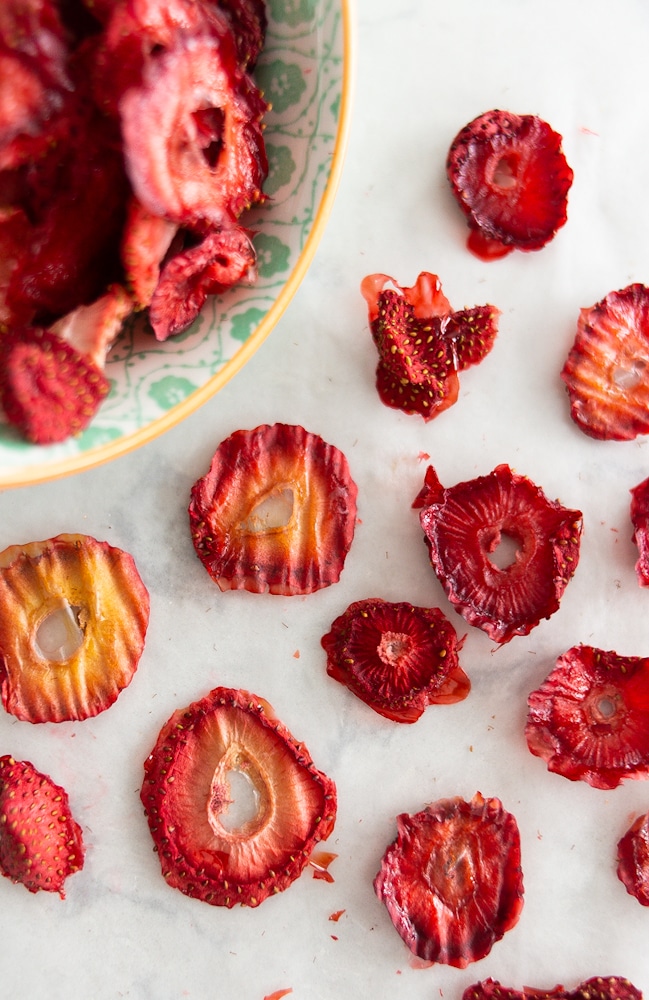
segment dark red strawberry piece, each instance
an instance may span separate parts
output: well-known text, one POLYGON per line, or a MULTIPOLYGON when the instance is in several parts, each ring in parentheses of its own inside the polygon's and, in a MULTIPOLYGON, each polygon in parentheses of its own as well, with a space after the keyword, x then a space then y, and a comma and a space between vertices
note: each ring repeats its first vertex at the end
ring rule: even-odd
POLYGON ((635 569, 638 582, 641 587, 649 587, 649 477, 631 489, 630 517, 633 527, 632 540, 638 548, 638 558, 635 565, 635 569))
POLYGON ((591 308, 581 309, 575 339, 561 373, 570 399, 570 416, 584 433, 596 439, 629 440, 649 432, 649 288, 637 283, 610 294, 591 308))
POLYGON ((31 892, 35 893, 41 890, 58 893, 64 899, 64 883, 70 875, 82 869, 84 862, 84 851, 81 828, 72 817, 67 793, 48 776, 38 771, 28 761, 17 761, 8 754, 0 758, 0 872, 15 883, 21 883, 31 892))
POLYGON ((434 470, 429 468, 424 486, 414 504, 421 507, 420 518, 432 565, 450 601, 467 622, 482 629, 496 642, 506 643, 516 635, 526 635, 544 618, 548 618, 558 609, 560 599, 578 564, 582 519, 581 512, 568 509, 548 499, 539 487, 503 464, 488 475, 447 488, 442 487, 434 470))
POLYGON ((110 388, 110 384, 100 369, 66 342, 45 330, 36 328, 25 329, 5 333, 0 340, 0 398, 7 420, 18 428, 30 442, 45 445, 63 441, 85 429, 93 418, 110 388))
POLYGON ((485 957, 496 943, 517 923, 523 904, 523 884, 518 826, 513 815, 505 810, 499 800, 476 794, 470 802, 457 798, 439 800, 415 815, 403 814, 397 817, 398 838, 388 848, 374 882, 375 893, 385 904, 394 926, 410 950, 422 960, 462 968, 485 957))
POLYGON ((417 607, 407 603, 392 603, 376 598, 354 602, 332 624, 330 631, 320 640, 327 654, 327 674, 342 683, 378 713, 397 722, 414 723, 429 704, 450 704, 464 699, 469 693, 470 681, 458 663, 458 653, 462 645, 452 625, 439 609, 417 607))
POLYGON ((307 594, 335 583, 340 577, 355 529, 357 488, 351 477, 346 457, 335 447, 299 426, 277 424, 260 426, 250 431, 238 430, 219 445, 207 474, 193 485, 189 510, 191 533, 197 555, 221 590, 238 589, 284 595, 307 594))
POLYGON ((642 993, 626 979, 621 977, 593 977, 579 984, 575 989, 567 990, 560 984, 549 990, 525 987, 520 990, 503 986, 497 981, 489 979, 474 984, 466 988, 462 996, 462 1000, 642 1000, 642 993))
POLYGON ((649 906, 649 812, 637 817, 618 843, 617 848, 617 875, 625 886, 629 894, 635 897, 642 906, 649 906))
POLYGON ((256 255, 249 234, 241 227, 234 224, 208 233, 200 242, 172 255, 162 267, 149 306, 149 319, 157 339, 162 341, 186 329, 197 317, 208 296, 212 294, 220 294, 237 283, 246 281, 253 282, 255 275, 256 255))
POLYGON ((262 198, 262 185, 268 169, 260 119, 268 108, 258 90, 236 64, 231 65, 217 39, 199 36, 176 44, 145 65, 141 85, 129 88, 119 102, 126 166, 137 197, 152 214, 161 215, 186 226, 223 225, 262 198))
POLYGON ((444 331, 445 338, 453 343, 457 360, 458 371, 479 363, 492 350, 497 334, 500 311, 490 305, 485 305, 457 311, 450 315, 444 331))
POLYGON ((149 616, 149 596, 131 556, 121 549, 82 534, 61 534, 48 540, 10 546, 0 553, 0 691, 4 709, 19 720, 36 723, 84 720, 109 708, 132 679, 143 651, 149 616))
POLYGON ((649 774, 649 658, 623 656, 586 645, 579 645, 571 648, 557 659, 556 665, 540 687, 529 695, 526 734, 529 751, 545 761, 549 770, 572 780, 582 780, 596 788, 613 789, 626 779, 648 778, 649 774))
POLYGON ((169 885, 204 902, 230 908, 236 905, 256 906, 272 894, 285 890, 303 871, 316 844, 331 834, 336 818, 336 789, 333 781, 316 768, 304 744, 297 742, 264 700, 249 692, 219 687, 184 710, 176 711, 160 732, 155 747, 147 759, 141 797, 164 877, 169 885))
POLYGON ((268 21, 265 0, 206 0, 208 5, 216 4, 228 17, 236 43, 239 61, 241 65, 249 71, 253 69, 264 46, 268 21))
POLYGON ((574 176, 561 149, 561 136, 537 116, 516 114, 494 109, 479 116, 464 127, 452 142, 446 163, 447 173, 453 194, 467 219, 471 234, 468 241, 469 249, 485 260, 501 256, 516 248, 528 251, 540 249, 548 243, 567 219, 567 196, 574 176))

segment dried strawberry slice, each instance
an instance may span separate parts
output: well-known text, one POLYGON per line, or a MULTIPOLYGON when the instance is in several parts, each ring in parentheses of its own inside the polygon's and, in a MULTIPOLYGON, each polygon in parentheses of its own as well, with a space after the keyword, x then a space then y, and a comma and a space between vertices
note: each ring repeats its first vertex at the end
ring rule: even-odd
POLYGON ((256 254, 249 235, 242 227, 233 224, 208 233, 198 244, 189 247, 171 256, 163 266, 149 304, 149 319, 157 340, 163 341, 187 328, 197 317, 209 294, 220 294, 237 283, 246 281, 252 282, 255 276, 256 254))
POLYGON ((86 719, 107 709, 132 679, 143 650, 149 615, 149 596, 129 553, 83 534, 62 534, 45 541, 11 546, 0 553, 0 691, 4 708, 18 719, 35 723, 86 719))
POLYGON ((472 234, 468 243, 470 249, 484 259, 502 256, 515 248, 528 251, 537 250, 546 245, 567 220, 567 196, 574 176, 561 149, 562 137, 537 116, 516 114, 494 109, 479 116, 464 127, 452 142, 447 159, 447 174, 453 194, 466 217, 472 234))
POLYGON ((459 371, 477 364, 492 350, 497 334, 500 311, 491 305, 485 305, 457 311, 450 315, 444 332, 445 338, 453 342, 459 371))
POLYGON ((327 674, 342 683, 378 713, 397 722, 414 723, 429 704, 450 704, 464 699, 469 693, 470 681, 458 663, 458 653, 462 645, 453 627, 440 609, 417 607, 407 603, 394 603, 375 598, 352 603, 332 624, 329 632, 321 638, 321 643, 327 654, 327 674))
POLYGON ((641 587, 649 587, 649 477, 630 490, 631 495, 630 516, 633 527, 632 540, 638 548, 638 558, 635 565, 635 569, 638 582, 641 587))
POLYGON ((142 83, 127 90, 119 101, 126 165, 136 196, 152 214, 163 216, 184 225, 223 225, 262 198, 262 185, 268 170, 260 119, 268 108, 251 81, 236 65, 230 65, 218 40, 200 36, 176 45, 145 65, 142 83))
POLYGON ((642 993, 626 979, 621 977, 598 977, 590 978, 571 990, 567 990, 560 984, 549 990, 525 987, 520 990, 503 986, 497 981, 489 979, 474 984, 466 988, 462 996, 462 1000, 642 1000, 642 993))
POLYGON ((505 810, 497 798, 485 798, 477 792, 469 803, 460 798, 441 799, 415 815, 403 814, 397 817, 398 836, 386 851, 374 883, 376 894, 385 904, 394 926, 410 950, 422 960, 462 968, 486 956, 496 942, 517 923, 523 904, 523 884, 518 826, 513 815, 505 810))
POLYGON ((164 218, 151 213, 135 198, 131 198, 129 205, 125 225, 122 235, 120 253, 125 275, 126 284, 134 299, 137 308, 142 309, 149 305, 159 279, 161 267, 178 231, 178 225, 164 218))
POLYGON ((336 790, 334 782, 316 768, 304 744, 298 743, 264 700, 246 691, 217 687, 201 700, 175 712, 162 729, 153 750, 146 761, 141 797, 166 882, 186 894, 211 904, 232 908, 237 904, 256 906, 272 894, 284 890, 301 874, 316 843, 328 837, 334 828, 336 812, 336 790))
POLYGON ((572 780, 582 780, 596 788, 613 789, 626 779, 649 777, 649 658, 623 656, 586 645, 579 645, 571 648, 556 660, 556 664, 541 686, 529 695, 526 737, 530 752, 544 760, 549 770, 572 780))
POLYGON ((113 284, 108 286, 104 294, 90 304, 80 306, 54 323, 49 329, 49 333, 55 335, 64 341, 98 369, 104 369, 108 353, 122 329, 125 319, 133 312, 134 302, 122 285, 113 284))
POLYGON ((264 46, 268 22, 265 0, 205 0, 209 4, 216 3, 216 6, 224 11, 231 25, 236 44, 240 64, 249 71, 253 69, 264 46))
POLYGON ((298 425, 262 425, 250 431, 238 430, 221 443, 214 456, 209 471, 192 486, 189 514, 192 537, 198 557, 221 590, 238 589, 284 595, 307 594, 338 582, 355 530, 357 488, 352 479, 345 456, 336 448, 298 425))
POLYGON ((9 755, 3 755, 0 760, 0 872, 15 883, 21 883, 31 892, 35 893, 41 890, 58 893, 64 899, 64 883, 69 876, 84 867, 84 848, 81 828, 72 816, 67 793, 48 776, 40 772, 29 761, 17 761, 9 755))
POLYGON ((420 518, 432 565, 450 601, 467 622, 482 629, 496 642, 506 643, 516 635, 526 635, 544 618, 548 618, 558 609, 560 599, 578 564, 582 519, 581 512, 565 508, 556 501, 550 501, 541 490, 526 477, 516 474, 503 463, 487 475, 447 488, 443 488, 432 466, 427 472, 424 487, 414 504, 421 507, 420 518), (503 541, 512 543, 516 553, 506 566, 498 566, 499 547, 503 541))
POLYGON ((619 291, 612 292, 592 307, 581 309, 575 339, 561 373, 570 399, 570 416, 584 433, 596 439, 629 440, 649 432, 649 288, 636 282, 619 291))
POLYGON ((0 400, 8 421, 19 429, 31 443, 46 445, 63 441, 86 428, 93 418, 110 388, 110 384, 101 370, 87 357, 53 333, 37 328, 26 328, 16 331, 6 332, 0 341, 0 400))
POLYGON ((617 848, 617 875, 626 888, 628 893, 636 898, 641 905, 649 907, 649 812, 637 817, 618 843, 617 848))

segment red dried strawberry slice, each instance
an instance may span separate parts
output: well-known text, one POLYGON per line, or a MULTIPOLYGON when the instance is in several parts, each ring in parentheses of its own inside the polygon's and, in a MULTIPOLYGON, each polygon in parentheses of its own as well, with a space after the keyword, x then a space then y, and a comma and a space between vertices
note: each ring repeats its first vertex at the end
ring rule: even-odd
POLYGON ((249 71, 253 69, 264 46, 267 27, 267 16, 265 0, 205 0, 209 5, 214 4, 225 12, 231 25, 236 42, 239 61, 241 65, 249 71))
POLYGON ((209 233, 199 243, 172 255, 162 268, 149 304, 149 319, 157 340, 163 341, 187 328, 197 317, 209 294, 221 293, 239 282, 252 282, 255 277, 256 254, 249 235, 242 227, 233 224, 209 233))
POLYGON ((4 708, 16 718, 33 723, 79 720, 94 716, 108 708, 131 681, 142 655, 149 616, 149 596, 130 554, 88 536, 63 534, 45 541, 11 546, 0 553, 0 690, 4 708))
POLYGON ((649 812, 637 817, 618 843, 617 848, 617 875, 626 888, 628 893, 636 898, 641 905, 649 907, 649 812))
POLYGON ((6 332, 0 341, 0 400, 8 421, 19 429, 31 443, 47 445, 63 441, 86 428, 93 418, 110 388, 110 384, 98 367, 59 337, 43 329, 25 328, 19 331, 6 332))
POLYGON ((497 334, 500 311, 491 305, 484 305, 452 312, 444 331, 445 338, 453 343, 457 360, 457 366, 460 371, 481 362, 493 347, 497 334))
POLYGON ((579 644, 571 648, 556 660, 556 665, 540 687, 529 695, 526 737, 530 751, 545 761, 549 770, 572 780, 582 780, 596 788, 613 789, 626 780, 649 777, 649 658, 620 656, 615 652, 579 644))
POLYGON ((375 598, 352 603, 343 614, 335 619, 329 632, 321 638, 321 643, 327 654, 327 673, 343 684, 378 713, 397 722, 414 723, 429 704, 450 704, 464 699, 469 693, 470 681, 458 663, 458 653, 462 645, 452 625, 439 609, 417 607, 407 603, 394 603, 375 598))
POLYGON ((77 307, 74 311, 58 320, 49 328, 49 332, 64 341, 98 369, 104 369, 109 351, 122 329, 125 319, 133 312, 134 306, 133 300, 121 285, 113 284, 107 287, 105 294, 90 304, 77 307))
POLYGON ((145 65, 141 86, 132 87, 123 94, 120 107, 126 165, 136 196, 149 211, 185 225, 223 225, 262 198, 262 185, 268 170, 260 119, 268 109, 259 92, 236 64, 231 67, 217 39, 198 36, 177 44, 145 65))
POLYGON ((461 968, 488 955, 494 944, 517 923, 523 904, 523 884, 518 826, 513 815, 505 810, 497 798, 485 798, 478 792, 470 802, 457 798, 439 800, 415 815, 403 814, 397 817, 398 836, 383 857, 381 868, 374 881, 376 895, 384 902, 394 926, 410 950, 422 960, 461 968))
POLYGON ((298 425, 262 425, 250 431, 238 430, 219 445, 207 474, 193 485, 189 510, 191 534, 198 557, 221 590, 238 589, 284 595, 307 594, 338 582, 355 530, 357 488, 352 479, 345 456, 336 448, 298 425))
POLYGON ((528 251, 540 249, 548 243, 567 219, 567 196, 574 176, 561 149, 562 137, 537 116, 516 114, 494 109, 479 116, 464 127, 452 141, 447 160, 447 174, 453 194, 466 217, 472 233, 468 244, 470 249, 484 259, 502 256, 514 248, 528 251))
POLYGON ((520 990, 503 986, 497 981, 489 979, 474 984, 466 988, 462 996, 462 1000, 642 1000, 642 993, 626 979, 621 977, 601 977, 597 976, 580 983, 574 990, 566 990, 561 984, 549 990, 525 987, 520 990))
POLYGON ((42 890, 58 893, 64 899, 64 883, 69 876, 83 868, 84 852, 81 828, 72 816, 67 793, 48 776, 40 772, 29 762, 16 760, 7 754, 0 759, 0 872, 15 883, 21 883, 32 893, 42 890))
POLYGON ((413 286, 401 287, 390 276, 379 273, 366 276, 361 283, 361 292, 367 304, 370 324, 373 324, 379 318, 381 310, 381 297, 387 286, 392 286, 412 308, 415 319, 425 319, 433 317, 445 318, 451 311, 450 303, 443 293, 441 283, 437 275, 427 272, 421 272, 413 286))
POLYGON ((632 540, 638 548, 638 558, 635 565, 635 569, 638 582, 641 587, 649 587, 649 477, 630 490, 631 495, 630 516, 633 527, 632 540))
POLYGON ((317 769, 304 745, 296 741, 265 701, 248 692, 219 687, 184 710, 176 711, 160 732, 155 747, 147 759, 141 797, 167 884, 212 905, 231 907, 237 904, 256 906, 272 894, 286 889, 302 872, 316 843, 331 835, 336 817, 336 789, 333 781, 317 769))
POLYGON ((649 432, 649 288, 636 282, 619 291, 612 292, 594 306, 580 311, 575 340, 561 373, 570 399, 570 416, 584 433, 596 439, 629 440, 649 432))
POLYGON ((578 564, 582 519, 582 514, 549 500, 539 487, 504 464, 497 467, 488 475, 447 488, 443 488, 432 466, 427 472, 424 487, 414 504, 427 503, 421 509, 420 518, 432 565, 450 601, 467 622, 482 629, 496 642, 506 643, 516 635, 526 635, 544 618, 548 618, 558 609, 560 599, 578 564), (500 566, 501 554, 508 555, 507 564, 500 566), (511 557, 508 544, 515 550, 511 557))
POLYGON ((178 231, 178 225, 164 218, 150 213, 136 198, 131 198, 129 205, 120 249, 126 284, 134 299, 137 309, 148 307, 159 280, 161 267, 178 231))

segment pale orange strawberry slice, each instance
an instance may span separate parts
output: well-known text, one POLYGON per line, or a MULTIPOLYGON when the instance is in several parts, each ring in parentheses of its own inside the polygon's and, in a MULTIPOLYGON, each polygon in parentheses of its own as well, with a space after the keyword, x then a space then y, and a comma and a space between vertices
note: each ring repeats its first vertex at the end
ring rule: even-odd
POLYGON ((189 514, 191 534, 198 557, 221 590, 238 589, 282 595, 307 594, 338 582, 355 530, 357 489, 342 451, 295 424, 262 425, 250 431, 238 430, 219 445, 208 472, 192 486, 189 514))
POLYGON ((316 768, 304 744, 296 741, 265 700, 247 691, 219 687, 185 709, 176 711, 162 728, 154 748, 147 759, 141 797, 164 877, 169 885, 204 902, 230 908, 238 904, 255 907, 272 894, 286 889, 302 872, 316 843, 330 836, 336 816, 336 790, 334 782, 316 768))
POLYGON ((149 595, 129 553, 83 534, 63 534, 44 541, 11 546, 0 553, 0 691, 4 708, 18 719, 35 723, 86 719, 108 708, 132 679, 143 650, 149 615, 149 595))
POLYGON ((29 891, 35 893, 41 890, 58 893, 64 899, 64 883, 69 876, 82 868, 84 863, 84 848, 81 828, 72 816, 67 793, 48 776, 37 770, 29 761, 17 761, 7 754, 0 758, 0 873, 14 882, 23 884, 29 891))
POLYGON ((496 943, 517 923, 523 904, 523 880, 521 866, 520 837, 516 821, 497 798, 485 798, 477 792, 469 803, 459 797, 439 800, 414 815, 402 814, 397 817, 398 836, 386 851, 374 883, 375 892, 385 905, 395 928, 412 953, 424 961, 462 968, 485 957, 496 943))

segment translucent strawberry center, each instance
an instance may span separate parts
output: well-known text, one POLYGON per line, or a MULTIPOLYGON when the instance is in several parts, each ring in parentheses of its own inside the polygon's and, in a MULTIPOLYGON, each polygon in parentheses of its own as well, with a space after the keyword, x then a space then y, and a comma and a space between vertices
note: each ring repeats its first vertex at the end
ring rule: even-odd
POLYGON ((294 503, 294 495, 293 490, 287 487, 264 498, 251 510, 247 517, 240 525, 242 531, 254 534, 284 529, 289 525, 293 515, 294 503))
POLYGON ((82 608, 69 605, 67 601, 63 601, 47 614, 37 627, 34 639, 34 645, 39 656, 48 661, 63 662, 72 657, 82 645, 84 640, 84 633, 81 624, 82 608))
POLYGON ((618 388, 627 391, 635 389, 640 384, 646 381, 647 361, 642 358, 629 358, 626 363, 622 363, 616 366, 613 372, 613 381, 618 388))
POLYGON ((509 190, 518 184, 518 177, 519 157, 512 153, 508 153, 499 157, 495 163, 491 176, 491 183, 498 188, 505 190, 509 190))
POLYGON ((426 880, 435 894, 444 906, 453 911, 461 910, 471 902, 475 893, 475 859, 470 845, 460 839, 456 840, 453 836, 449 836, 446 842, 436 843, 434 850, 431 852, 426 870, 426 880))
POLYGON ((410 654, 412 647, 412 642, 409 635, 402 633, 387 631, 382 634, 381 640, 377 648, 378 654, 383 663, 389 666, 397 666, 406 657, 410 654))
POLYGON ((211 784, 208 808, 208 820, 213 831, 220 837, 251 837, 264 826, 267 811, 265 804, 268 798, 262 777, 254 762, 241 747, 231 746, 215 770, 211 784))
POLYGON ((617 690, 613 687, 601 687, 593 689, 585 701, 585 709, 589 723, 593 727, 601 726, 608 729, 615 727, 624 714, 624 704, 617 690))

